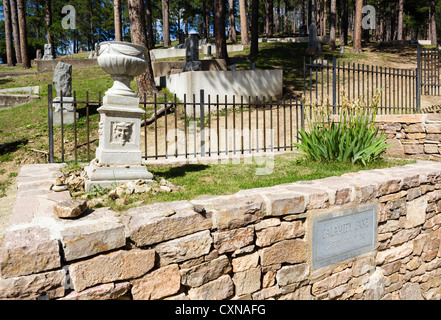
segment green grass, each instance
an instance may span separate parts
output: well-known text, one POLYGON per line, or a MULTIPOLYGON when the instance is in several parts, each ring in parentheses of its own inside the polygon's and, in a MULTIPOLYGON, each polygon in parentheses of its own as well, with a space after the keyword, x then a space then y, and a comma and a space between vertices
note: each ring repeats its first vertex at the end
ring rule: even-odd
MULTIPOLYGON (((149 193, 126 196, 127 205, 116 205, 114 200, 108 199, 106 205, 118 210, 124 210, 133 206, 152 203, 194 199, 204 195, 221 195, 234 194, 240 190, 273 186, 286 183, 309 180, 319 179, 331 176, 338 176, 345 173, 371 169, 392 167, 409 163, 409 161, 399 160, 387 160, 381 159, 366 166, 334 162, 318 162, 307 160, 296 152, 274 157, 274 166, 272 172, 267 175, 256 175, 256 170, 265 167, 270 168, 269 162, 246 164, 242 160, 240 164, 192 164, 176 166, 148 166, 148 170, 154 175, 154 179, 159 181, 163 178, 183 189, 176 192, 155 194, 149 193)), ((270 157, 265 160, 270 162, 270 157)))

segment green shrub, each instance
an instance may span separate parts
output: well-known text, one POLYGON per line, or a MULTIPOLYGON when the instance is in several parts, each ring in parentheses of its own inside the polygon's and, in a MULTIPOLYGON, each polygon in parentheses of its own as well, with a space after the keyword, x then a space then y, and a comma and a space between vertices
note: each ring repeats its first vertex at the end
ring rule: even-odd
POLYGON ((385 134, 376 127, 374 125, 379 99, 378 93, 374 98, 372 105, 367 105, 364 100, 351 101, 343 97, 343 102, 338 115, 332 115, 332 107, 328 101, 321 106, 313 107, 311 114, 308 118, 308 125, 309 131, 303 129, 299 131, 299 139, 301 143, 294 143, 301 151, 305 152, 307 156, 314 160, 334 161, 366 164, 380 157, 387 147, 385 134))

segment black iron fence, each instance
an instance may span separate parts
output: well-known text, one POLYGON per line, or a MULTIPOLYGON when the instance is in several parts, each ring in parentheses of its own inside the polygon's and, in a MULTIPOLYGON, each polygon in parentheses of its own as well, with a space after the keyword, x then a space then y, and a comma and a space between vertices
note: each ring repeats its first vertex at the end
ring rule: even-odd
POLYGON ((441 56, 438 48, 423 48, 418 43, 417 60, 417 64, 419 72, 421 92, 421 95, 441 95, 441 82, 440 73, 441 61, 440 63, 441 56))
MULTIPOLYGON (((256 97, 247 97, 205 96, 202 90, 197 100, 195 96, 180 101, 176 96, 156 95, 150 100, 145 96, 140 98, 140 108, 145 111, 141 123, 141 149, 144 159, 182 158, 216 156, 226 156, 265 152, 294 150, 293 143, 298 141, 297 131, 303 127, 304 119, 303 107, 300 98, 276 100, 256 97)), ((100 92, 96 100, 91 100, 87 92, 85 99, 77 99, 75 91, 71 100, 61 99, 61 110, 55 112, 51 85, 48 86, 48 107, 50 156, 51 162, 88 161, 94 158, 98 142, 99 113, 97 109, 102 105, 100 92), (66 123, 66 104, 73 104, 73 113, 77 114, 69 124, 66 123), (54 124, 57 112, 61 118, 60 124, 54 124)))
POLYGON ((417 112, 420 108, 419 77, 417 70, 374 66, 360 64, 339 62, 334 55, 332 62, 321 59, 311 60, 308 62, 304 61, 304 96, 306 100, 306 106, 321 105, 325 103, 332 105, 334 112, 338 112, 344 98, 355 100, 364 99, 369 106, 373 101, 375 95, 379 94, 378 107, 378 114, 385 114, 410 113, 417 112))

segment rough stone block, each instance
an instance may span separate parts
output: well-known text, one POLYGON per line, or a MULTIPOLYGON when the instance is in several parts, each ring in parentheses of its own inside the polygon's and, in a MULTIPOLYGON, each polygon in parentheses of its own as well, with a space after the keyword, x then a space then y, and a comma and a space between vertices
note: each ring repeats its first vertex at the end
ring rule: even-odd
POLYGON ((233 272, 239 272, 247 270, 251 268, 257 267, 259 260, 259 256, 258 252, 254 252, 254 253, 246 255, 236 258, 232 260, 233 272))
POLYGON ((134 300, 154 300, 173 295, 179 291, 181 282, 179 268, 177 264, 173 264, 168 266, 160 268, 146 275, 139 279, 133 280, 131 282, 133 286, 131 291, 134 300))
POLYGON ((75 291, 80 291, 98 284, 140 277, 153 268, 155 261, 155 254, 154 250, 133 250, 129 251, 119 251, 95 257, 89 260, 81 261, 70 265, 69 272, 72 282, 75 291))
POLYGON ((407 202, 406 217, 406 221, 405 228, 412 228, 422 224, 425 222, 427 204, 427 200, 425 196, 422 197, 418 198, 417 198, 409 202, 407 202))
POLYGON ((291 240, 286 240, 278 242, 269 247, 266 247, 260 250, 261 265, 265 266, 273 264, 286 263, 301 263, 306 261, 307 257, 307 245, 306 241, 297 239, 291 240))
POLYGON ((256 245, 260 247, 268 246, 276 242, 283 240, 299 237, 305 234, 305 230, 304 225, 302 221, 295 221, 293 222, 282 222, 280 226, 272 227, 263 230, 258 232, 257 233, 256 245))
POLYGON ((309 268, 308 264, 304 263, 300 264, 291 266, 286 266, 282 267, 279 271, 277 271, 276 277, 278 285, 281 286, 285 286, 294 283, 302 281, 307 279, 309 275, 309 268))
POLYGON ((199 265, 189 268, 181 269, 181 284, 192 287, 197 287, 202 285, 208 282, 216 279, 225 274, 229 273, 231 270, 231 265, 227 256, 223 255, 218 258, 208 262, 203 263, 199 265))
POLYGON ((38 227, 30 227, 28 228, 11 231, 7 231, 4 237, 1 253, 0 271, 3 278, 7 278, 15 276, 25 275, 55 269, 61 266, 61 258, 59 252, 59 246, 57 240, 50 239, 50 230, 38 227))
POLYGON ((130 219, 127 225, 129 232, 129 237, 139 246, 144 246, 153 244, 177 238, 203 230, 210 229, 212 225, 212 212, 198 213, 193 210, 193 205, 186 201, 178 201, 180 202, 163 203, 140 207, 128 210, 127 215, 129 215, 130 219), (167 216, 171 211, 172 215, 167 216))
POLYGON ((248 269, 248 270, 235 273, 233 277, 233 281, 235 285, 235 295, 239 296, 253 293, 257 291, 261 288, 261 270, 260 266, 257 267, 248 269))
POLYGON ((207 211, 214 210, 213 215, 213 228, 220 230, 239 228, 260 220, 265 216, 266 210, 264 199, 258 195, 247 196, 241 195, 232 195, 230 196, 225 196, 204 200, 196 200, 190 201, 196 205, 200 205, 207 209, 207 211))
POLYGON ((155 249, 159 256, 159 262, 161 266, 173 263, 181 262, 187 260, 199 257, 209 252, 213 241, 211 237, 210 232, 206 230, 162 243, 157 245, 155 249))
POLYGON ((230 297, 234 294, 234 284, 229 275, 223 275, 217 279, 207 283, 199 287, 190 289, 188 295, 191 300, 222 300, 226 299, 230 297))
POLYGON ((108 221, 104 220, 96 223, 92 223, 85 225, 79 225, 64 229, 60 233, 60 238, 65 260, 70 261, 90 256, 114 249, 120 248, 126 244, 126 240, 124 232, 124 225, 112 221, 108 221))
POLYGON ((34 300, 40 297, 44 296, 50 299, 62 297, 65 293, 66 281, 66 271, 62 269, 60 270, 52 271, 24 276, 5 279, 0 278, 0 299, 34 300))
POLYGON ((267 210, 267 216, 281 216, 285 215, 303 213, 306 207, 305 197, 301 194, 297 194, 290 192, 284 192, 283 190, 273 193, 265 193, 264 197, 269 204, 267 210))
POLYGON ((70 200, 65 200, 60 202, 55 205, 54 204, 53 210, 54 214, 58 216, 60 218, 74 218, 80 216, 87 208, 87 203, 85 200, 73 199, 68 199, 70 200))
POLYGON ((119 298, 128 292, 130 288, 130 282, 123 282, 121 283, 109 283, 100 285, 78 292, 74 291, 70 293, 66 296, 58 300, 114 300, 119 298))
POLYGON ((246 246, 252 244, 254 240, 254 227, 246 227, 239 229, 235 229, 228 231, 219 232, 213 233, 214 244, 214 248, 218 250, 219 254, 226 252, 230 252, 246 246))
POLYGON ((421 144, 409 144, 403 146, 405 154, 423 154, 424 152, 424 146, 421 144))

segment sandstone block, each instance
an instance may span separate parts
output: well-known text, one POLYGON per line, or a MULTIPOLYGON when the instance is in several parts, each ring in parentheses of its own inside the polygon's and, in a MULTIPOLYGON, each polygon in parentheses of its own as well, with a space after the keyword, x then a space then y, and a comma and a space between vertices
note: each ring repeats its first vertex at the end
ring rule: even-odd
POLYGON ((98 284, 140 277, 153 268, 155 260, 155 250, 140 250, 122 251, 123 250, 98 256, 89 260, 81 261, 70 265, 69 272, 72 282, 75 291, 80 291, 98 284))
POLYGON ((295 221, 293 222, 282 222, 280 226, 275 227, 271 227, 258 232, 257 234, 256 245, 261 247, 268 246, 279 241, 294 238, 299 237, 305 234, 305 230, 304 225, 302 221, 295 221))
POLYGON ((304 263, 303 263, 291 266, 285 266, 278 270, 276 276, 277 283, 281 286, 285 286, 294 283, 302 281, 307 279, 309 275, 309 268, 308 264, 304 263))
POLYGON ((292 214, 296 214, 304 212, 306 207, 306 203, 304 195, 300 194, 296 194, 291 192, 286 192, 281 191, 273 193, 265 193, 264 196, 269 204, 268 206, 267 213, 268 216, 280 216, 292 214))
POLYGON ((70 261, 100 253, 114 249, 120 248, 126 244, 126 240, 124 232, 124 225, 116 222, 103 220, 98 222, 85 225, 80 225, 64 229, 60 232, 61 236, 61 242, 65 260, 70 261))
POLYGON ((269 247, 266 247, 260 250, 261 265, 264 266, 281 263, 301 263, 306 261, 307 257, 307 243, 303 240, 295 239, 290 240, 286 240, 278 242, 269 247))
POLYGON ((249 245, 253 243, 254 237, 254 227, 246 227, 239 229, 234 229, 229 231, 217 232, 213 233, 214 243, 214 248, 221 254, 225 252, 230 252, 249 245))
POLYGON ((225 274, 231 271, 231 265, 227 256, 223 255, 218 258, 208 262, 189 268, 185 269, 181 269, 181 284, 192 287, 197 287, 216 279, 225 274))
POLYGON ((424 152, 424 145, 420 144, 408 144, 403 146, 405 154, 423 154, 424 152))
POLYGON ((131 282, 133 286, 131 291, 134 300, 153 300, 160 299, 167 296, 170 296, 178 292, 180 288, 180 274, 178 264, 173 264, 158 269, 146 275, 139 279, 133 280, 131 282))
POLYGON ((379 265, 395 261, 403 258, 406 257, 412 253, 413 249, 413 242, 408 242, 399 246, 390 248, 383 251, 378 252, 376 258, 376 264, 379 265))
POLYGON ((238 272, 234 274, 233 279, 235 286, 235 295, 239 296, 252 293, 258 291, 261 287, 261 267, 254 267, 256 268, 251 268, 245 271, 238 272))
POLYGON ((239 195, 223 196, 205 200, 195 200, 191 201, 196 205, 201 205, 209 211, 214 209, 213 216, 213 228, 217 228, 219 230, 233 229, 242 227, 262 219, 265 215, 266 211, 265 203, 261 195, 254 194, 249 196, 239 195))
POLYGON ((405 227, 408 228, 412 228, 422 224, 425 222, 427 205, 427 200, 425 196, 419 198, 417 198, 409 202, 407 202, 406 217, 406 222, 405 227))
POLYGON ((199 287, 190 289, 188 293, 190 300, 222 300, 226 299, 234 294, 234 284, 229 275, 223 275, 217 279, 207 283, 199 287))
POLYGON ((210 234, 210 231, 206 230, 162 243, 157 245, 155 249, 159 256, 159 260, 161 267, 168 264, 180 262, 191 259, 196 258, 208 253, 210 250, 211 245, 213 241, 210 234))
POLYGON ((131 217, 127 225, 129 232, 129 237, 139 246, 144 246, 153 244, 177 238, 203 230, 210 229, 212 225, 212 212, 207 212, 204 214, 198 213, 193 210, 191 204, 186 201, 178 201, 180 202, 163 203, 145 206, 128 210, 127 214, 131 217), (176 212, 172 215, 167 217, 167 213, 172 209, 176 212))
POLYGON ((437 144, 424 144, 424 152, 428 154, 437 154, 439 153, 438 146, 437 144))
POLYGON ((113 300, 117 299, 125 294, 129 291, 130 287, 130 282, 123 282, 121 283, 109 283, 100 285, 78 292, 74 291, 59 300, 113 300))
POLYGON ((402 288, 400 290, 400 299, 403 300, 424 300, 424 299, 421 293, 421 289, 419 284, 417 283, 411 283, 409 282, 404 284, 402 288))
POLYGON ((61 266, 61 258, 59 252, 59 246, 57 240, 51 239, 49 230, 38 227, 31 227, 12 231, 7 231, 5 234, 1 251, 0 271, 3 278, 7 278, 15 276, 25 275, 55 269, 61 266))
POLYGON ((239 272, 247 270, 251 268, 257 267, 259 260, 259 256, 258 252, 254 252, 254 253, 246 255, 236 258, 232 260, 233 272, 239 272))
POLYGON ((74 199, 70 199, 68 200, 62 201, 53 206, 53 211, 55 215, 56 215, 60 218, 74 218, 80 216, 87 208, 87 202, 84 200, 74 199))
POLYGON ((62 268, 61 270, 47 272, 18 277, 14 277, 6 279, 0 278, 0 299, 34 300, 42 296, 45 296, 51 299, 61 297, 65 295, 66 273, 62 268))

